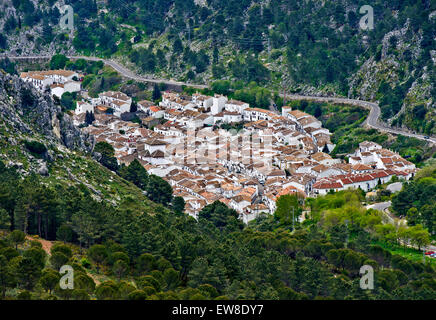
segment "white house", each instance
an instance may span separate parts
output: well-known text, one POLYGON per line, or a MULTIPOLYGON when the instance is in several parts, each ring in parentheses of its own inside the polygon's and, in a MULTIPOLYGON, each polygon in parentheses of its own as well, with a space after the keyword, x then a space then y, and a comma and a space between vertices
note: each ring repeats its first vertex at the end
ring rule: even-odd
POLYGON ((222 112, 225 107, 226 102, 228 101, 227 97, 220 95, 215 95, 213 99, 213 103, 211 107, 211 111, 212 115, 215 115, 222 112))
POLYGON ((166 147, 166 143, 160 140, 156 139, 148 139, 144 141, 144 150, 147 150, 151 154, 156 151, 159 150, 163 152, 165 152, 166 147))
POLYGON ((109 107, 114 110, 114 115, 119 117, 122 113, 130 111, 130 107, 132 102, 131 98, 125 94, 121 92, 111 91, 107 91, 109 92, 104 92, 99 94, 99 99, 94 99, 93 104, 101 104, 109 107))
POLYGON ((53 84, 53 80, 49 78, 47 78, 40 74, 35 72, 22 72, 20 76, 23 81, 31 83, 35 88, 36 88, 41 91, 45 89, 46 86, 49 86, 53 84))
POLYGON ((242 116, 240 113, 236 112, 233 112, 226 111, 222 112, 223 117, 222 122, 227 123, 234 123, 241 122, 242 120, 242 116))
POLYGON ((75 111, 76 114, 80 114, 88 112, 94 112, 94 106, 91 104, 87 102, 83 101, 78 101, 77 104, 75 111))
POLYGON ((65 93, 66 92, 71 92, 69 93, 76 92, 80 92, 81 90, 81 82, 75 81, 68 81, 64 83, 63 84, 65 93))
POLYGON ((214 98, 210 96, 206 96, 201 94, 195 93, 197 94, 193 94, 192 98, 192 102, 199 108, 203 108, 206 111, 210 110, 213 104, 214 98))
POLYGON ((258 108, 248 108, 243 111, 243 117, 244 121, 249 121, 249 122, 261 120, 270 120, 271 118, 269 111, 267 110, 262 109, 258 108))
POLYGON ((282 116, 287 117, 288 119, 288 114, 292 111, 292 107, 288 106, 283 106, 282 109, 282 116))
POLYGON ((249 108, 249 104, 241 101, 233 100, 229 100, 225 105, 225 110, 229 112, 237 113, 242 114, 244 110, 249 108))
POLYGON ((54 96, 55 96, 60 99, 65 92, 63 84, 56 83, 51 85, 50 84, 51 95, 54 96))

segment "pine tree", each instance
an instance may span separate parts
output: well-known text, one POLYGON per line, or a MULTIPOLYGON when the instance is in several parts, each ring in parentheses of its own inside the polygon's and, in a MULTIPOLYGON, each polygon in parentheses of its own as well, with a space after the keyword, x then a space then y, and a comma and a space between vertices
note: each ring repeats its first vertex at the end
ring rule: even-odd
POLYGON ((152 99, 155 101, 159 101, 157 100, 161 99, 162 95, 158 84, 155 84, 154 87, 153 93, 152 95, 152 99))
POLYGON ((2 295, 3 299, 5 296, 7 288, 12 286, 13 284, 13 277, 9 269, 7 260, 5 256, 4 255, 0 255, 0 288, 2 295))
POLYGON ((130 112, 133 113, 137 112, 138 108, 138 106, 136 102, 137 101, 132 101, 131 107, 130 108, 130 112))
POLYGON ((147 186, 148 182, 148 174, 146 170, 137 159, 135 159, 126 167, 124 167, 120 170, 119 175, 125 179, 133 183, 138 187, 143 190, 145 190, 147 186))
POLYGON ((217 46, 214 47, 213 56, 213 64, 217 64, 219 60, 219 52, 217 46))

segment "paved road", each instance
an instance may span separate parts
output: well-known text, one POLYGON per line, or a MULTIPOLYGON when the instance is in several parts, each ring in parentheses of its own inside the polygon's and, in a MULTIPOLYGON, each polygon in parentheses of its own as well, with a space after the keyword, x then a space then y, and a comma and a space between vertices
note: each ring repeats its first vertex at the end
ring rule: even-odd
MULTIPOLYGON (((183 86, 181 85, 189 86, 194 88, 201 89, 208 88, 208 85, 201 85, 189 83, 181 82, 173 80, 152 78, 148 78, 140 76, 136 74, 119 63, 113 60, 104 59, 96 57, 80 56, 66 56, 70 59, 84 59, 90 61, 103 61, 104 64, 109 66, 118 72, 123 76, 127 78, 142 82, 159 83, 164 83, 168 85, 183 86)), ((43 55, 39 56, 7 56, 9 59, 14 60, 43 59, 51 59, 51 56, 46 56, 43 55)))
POLYGON ((402 190, 403 183, 401 182, 395 182, 397 183, 393 183, 387 186, 387 190, 391 191, 392 193, 399 192, 402 190))
POLYGON ((385 210, 391 206, 391 201, 387 201, 387 202, 376 203, 371 205, 366 206, 367 209, 371 209, 370 208, 384 212, 385 210))
MULTIPOLYGON (((360 100, 343 98, 329 97, 304 96, 300 95, 287 95, 287 98, 293 100, 307 100, 323 102, 329 102, 341 104, 355 105, 363 108, 370 109, 370 113, 365 123, 368 127, 373 128, 379 131, 395 134, 399 134, 436 144, 436 137, 431 137, 430 139, 426 139, 423 135, 414 134, 404 130, 391 128, 382 123, 379 122, 381 111, 379 105, 376 103, 360 100)), ((180 86, 184 85, 200 89, 208 88, 208 86, 175 81, 173 80, 146 78, 136 74, 119 63, 113 60, 109 60, 95 57, 79 56, 67 56, 71 59, 80 59, 80 58, 91 61, 103 61, 105 64, 110 66, 123 76, 134 80, 153 83, 164 83, 168 85, 173 85, 180 86)), ((38 56, 7 56, 10 60, 31 59, 50 59, 52 56, 38 56)), ((277 111, 273 107, 272 111, 277 111)))
POLYGON ((387 202, 376 203, 365 207, 367 209, 374 209, 383 212, 388 219, 391 224, 394 224, 394 220, 389 213, 387 209, 391 206, 391 201, 387 201, 387 202))
POLYGON ((290 95, 286 98, 293 100, 306 100, 322 102, 329 102, 333 103, 342 104, 355 105, 363 108, 370 109, 370 113, 364 124, 371 128, 377 129, 378 131, 390 133, 395 134, 400 134, 405 136, 412 137, 435 144, 436 144, 436 137, 431 137, 427 140, 424 135, 416 134, 400 129, 395 128, 391 128, 384 124, 379 121, 381 113, 380 106, 376 103, 360 100, 343 98, 327 97, 304 96, 300 95, 290 95))

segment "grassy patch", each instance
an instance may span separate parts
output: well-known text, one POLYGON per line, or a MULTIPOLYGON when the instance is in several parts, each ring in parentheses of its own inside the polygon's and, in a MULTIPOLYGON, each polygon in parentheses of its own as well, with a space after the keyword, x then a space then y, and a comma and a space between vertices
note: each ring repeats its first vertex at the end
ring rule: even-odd
MULTIPOLYGON (((423 260, 423 252, 416 249, 408 247, 404 248, 403 246, 395 245, 380 241, 377 241, 372 244, 376 244, 379 245, 385 249, 389 250, 392 254, 396 254, 416 262, 422 262, 423 260)), ((430 263, 432 266, 436 266, 436 258, 426 257, 425 259, 426 263, 430 263)))

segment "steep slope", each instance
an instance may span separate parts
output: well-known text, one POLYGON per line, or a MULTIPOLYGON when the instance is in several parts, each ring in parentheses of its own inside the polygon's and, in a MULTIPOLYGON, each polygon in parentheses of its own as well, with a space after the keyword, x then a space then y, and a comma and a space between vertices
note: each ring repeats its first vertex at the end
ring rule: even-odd
POLYGON ((115 173, 103 167, 92 158, 92 150, 95 142, 93 138, 81 132, 73 123, 68 114, 62 112, 60 106, 56 105, 48 94, 42 94, 38 92, 29 84, 23 82, 18 77, 0 73, 0 160, 8 167, 15 167, 22 177, 28 176, 34 173, 38 174, 44 183, 50 186, 60 185, 64 187, 84 185, 92 192, 95 199, 107 201, 115 205, 133 197, 138 200, 135 206, 140 210, 149 209, 157 206, 147 199, 140 189, 121 178, 115 173))
POLYGON ((4 34, 0 38, 0 48, 12 55, 49 54, 59 51, 67 54, 80 53, 115 58, 146 76, 179 80, 202 84, 221 79, 240 81, 239 86, 254 81, 277 91, 297 92, 315 95, 338 95, 379 101, 382 107, 382 118, 394 125, 403 126, 428 134, 435 134, 435 70, 436 2, 427 0, 413 1, 393 1, 371 0, 364 3, 374 9, 374 29, 370 31, 359 28, 361 3, 349 0, 333 1, 262 0, 224 1, 165 0, 137 1, 111 0, 102 3, 89 0, 67 0, 76 14, 74 35, 59 29, 59 11, 52 1, 38 0, 5 1, 1 4, 4 14, 0 19, 4 34))

